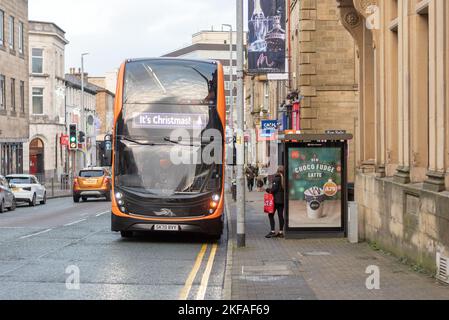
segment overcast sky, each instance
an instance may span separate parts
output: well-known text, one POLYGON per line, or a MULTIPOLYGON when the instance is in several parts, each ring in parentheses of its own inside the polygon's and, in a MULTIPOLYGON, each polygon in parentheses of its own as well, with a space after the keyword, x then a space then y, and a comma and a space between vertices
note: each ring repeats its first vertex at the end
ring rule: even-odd
POLYGON ((190 44, 192 34, 202 30, 209 30, 213 25, 215 30, 221 30, 221 23, 231 23, 235 28, 235 1, 230 0, 84 0, 29 0, 29 20, 34 20, 54 22, 66 32, 66 38, 71 42, 66 48, 66 71, 71 67, 80 67, 80 53, 89 52, 89 56, 85 58, 85 70, 91 75, 102 75, 119 67, 120 63, 127 58, 159 56, 184 46, 190 44))

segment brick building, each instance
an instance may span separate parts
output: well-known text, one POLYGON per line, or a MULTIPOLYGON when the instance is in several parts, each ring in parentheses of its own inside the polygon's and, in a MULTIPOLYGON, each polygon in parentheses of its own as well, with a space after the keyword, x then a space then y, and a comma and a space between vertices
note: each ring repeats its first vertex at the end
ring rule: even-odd
POLYGON ((23 144, 29 139, 29 119, 28 115, 29 111, 29 101, 28 94, 29 90, 28 77, 28 0, 0 0, 0 157, 1 161, 0 166, 0 174, 18 173, 22 173, 24 169, 23 144))

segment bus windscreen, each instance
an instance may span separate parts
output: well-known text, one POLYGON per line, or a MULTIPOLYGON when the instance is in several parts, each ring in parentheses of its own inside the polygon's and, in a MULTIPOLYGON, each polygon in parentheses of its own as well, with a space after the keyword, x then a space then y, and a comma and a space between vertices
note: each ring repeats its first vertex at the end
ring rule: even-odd
POLYGON ((209 63, 193 61, 186 61, 164 60, 160 60, 136 61, 128 64, 126 70, 124 100, 124 104, 150 103, 169 104, 205 104, 207 105, 216 103, 217 89, 217 69, 216 65, 209 63))

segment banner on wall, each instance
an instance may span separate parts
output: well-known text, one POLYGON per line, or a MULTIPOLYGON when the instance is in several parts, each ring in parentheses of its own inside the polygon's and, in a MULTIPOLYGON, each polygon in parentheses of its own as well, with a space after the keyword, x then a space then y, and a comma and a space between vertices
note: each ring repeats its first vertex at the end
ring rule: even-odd
POLYGON ((280 73, 285 73, 286 69, 286 33, 285 29, 286 23, 286 11, 285 0, 249 0, 248 11, 248 72, 255 74, 280 73))

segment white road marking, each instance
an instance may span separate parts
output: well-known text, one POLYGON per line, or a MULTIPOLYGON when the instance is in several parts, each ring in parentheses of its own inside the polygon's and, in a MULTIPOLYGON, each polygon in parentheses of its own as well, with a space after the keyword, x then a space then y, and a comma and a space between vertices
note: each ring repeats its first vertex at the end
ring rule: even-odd
POLYGON ((18 229, 26 229, 26 227, 0 227, 0 229, 6 229, 4 230, 9 229, 13 230, 18 229))
POLYGON ((20 237, 20 239, 25 239, 33 237, 39 235, 46 233, 47 233, 53 230, 54 229, 48 229, 40 232, 25 236, 20 237))
POLYGON ((67 224, 63 226, 65 227, 72 226, 79 223, 86 221, 88 219, 84 219, 76 221, 75 221, 67 224))
POLYGON ((109 213, 111 211, 105 211, 107 212, 103 212, 96 215, 96 217, 100 217, 101 216, 109 213))

